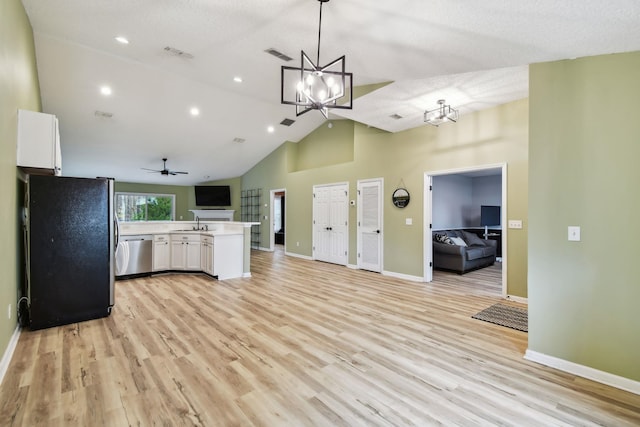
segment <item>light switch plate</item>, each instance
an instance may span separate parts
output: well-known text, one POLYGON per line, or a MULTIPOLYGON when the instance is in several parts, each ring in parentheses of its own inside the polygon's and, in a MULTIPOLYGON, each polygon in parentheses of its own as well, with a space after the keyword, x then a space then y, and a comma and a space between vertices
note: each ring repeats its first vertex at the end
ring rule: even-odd
POLYGON ((522 220, 509 220, 508 223, 508 228, 513 229, 522 229, 522 220))
POLYGON ((405 222, 407 226, 408 225, 412 225, 412 218, 406 218, 405 222))
POLYGON ((580 241, 581 239, 581 231, 579 226, 569 226, 568 229, 568 240, 571 241, 580 241))

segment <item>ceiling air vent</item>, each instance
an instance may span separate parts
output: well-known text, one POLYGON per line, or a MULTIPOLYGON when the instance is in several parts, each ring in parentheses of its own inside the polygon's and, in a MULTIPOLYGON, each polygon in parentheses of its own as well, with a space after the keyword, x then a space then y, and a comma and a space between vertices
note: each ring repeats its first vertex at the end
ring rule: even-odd
POLYGON ((389 116, 389 117, 393 119, 398 120, 403 118, 402 116, 396 113, 393 114, 389 116))
POLYGON ((97 110, 93 113, 96 117, 107 118, 111 118, 113 117, 113 113, 106 112, 97 110))
POLYGON ((293 58, 290 57, 273 48, 269 48, 264 51, 284 61, 291 61, 293 58))
POLYGON ((167 46, 163 50, 172 56, 180 57, 188 59, 193 59, 193 55, 191 54, 175 48, 167 46))
POLYGON ((290 119, 286 118, 280 122, 281 125, 286 126, 291 126, 294 122, 295 124, 295 120, 290 119))

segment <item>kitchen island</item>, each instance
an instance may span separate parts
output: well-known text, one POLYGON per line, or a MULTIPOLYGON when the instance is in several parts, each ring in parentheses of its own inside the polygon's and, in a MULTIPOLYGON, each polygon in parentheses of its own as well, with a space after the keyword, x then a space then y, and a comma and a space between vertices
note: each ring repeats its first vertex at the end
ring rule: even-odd
MULTIPOLYGON (((126 236, 143 235, 153 240, 151 270, 145 273, 180 272, 203 272, 220 280, 241 277, 250 277, 250 230, 253 223, 222 221, 146 221, 119 223, 119 234, 123 241, 126 236)), ((121 244, 118 249, 119 262, 129 262, 127 249, 121 250, 121 244)))

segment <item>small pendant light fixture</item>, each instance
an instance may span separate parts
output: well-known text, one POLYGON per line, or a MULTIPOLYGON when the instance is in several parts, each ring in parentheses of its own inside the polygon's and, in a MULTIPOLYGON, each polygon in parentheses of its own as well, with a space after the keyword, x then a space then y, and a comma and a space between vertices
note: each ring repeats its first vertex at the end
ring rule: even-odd
POLYGON ((425 111, 424 116, 424 122, 437 127, 441 124, 448 121, 457 122, 458 118, 458 110, 454 109, 449 105, 445 105, 445 100, 443 99, 438 100, 439 107, 433 110, 425 111))
POLYGON ((319 110, 328 119, 329 109, 335 108, 342 109, 352 109, 352 73, 345 72, 345 59, 344 55, 324 66, 320 66, 320 49, 322 14, 322 5, 330 0, 317 0, 320 4, 318 43, 316 63, 313 62, 305 52, 301 50, 301 66, 297 67, 281 66, 281 104, 296 105, 296 117, 311 110, 319 110))

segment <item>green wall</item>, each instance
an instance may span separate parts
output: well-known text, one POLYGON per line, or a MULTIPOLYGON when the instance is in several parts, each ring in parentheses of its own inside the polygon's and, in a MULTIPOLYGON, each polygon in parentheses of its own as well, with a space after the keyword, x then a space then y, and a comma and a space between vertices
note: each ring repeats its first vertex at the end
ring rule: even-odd
MULTIPOLYGON (((150 193, 163 194, 174 194, 176 197, 176 215, 175 220, 194 221, 194 216, 190 209, 202 209, 202 207, 197 207, 195 203, 195 194, 193 186, 162 185, 158 184, 148 184, 121 182, 116 181, 115 188, 116 192, 150 193)), ((236 178, 208 182, 201 185, 230 185, 232 206, 224 208, 235 210, 234 215, 234 220, 240 221, 240 206, 241 178, 236 178)))
MULTIPOLYGON (((508 294, 527 297, 527 241, 528 165, 528 100, 521 100, 506 105, 463 116, 459 122, 438 127, 425 126, 394 134, 345 121, 344 125, 336 126, 341 121, 335 121, 331 130, 325 124, 297 144, 286 142, 242 177, 242 188, 263 188, 263 205, 269 202, 269 190, 287 188, 286 215, 286 252, 307 256, 312 256, 312 185, 349 182, 350 199, 356 199, 357 179, 384 178, 384 271, 423 277, 423 189, 424 173, 483 165, 507 163, 508 218, 523 220, 524 228, 520 230, 506 230, 508 239, 507 268, 508 294), (341 145, 353 148, 353 160, 347 162, 342 148, 338 152, 334 164, 301 169, 299 159, 302 153, 307 158, 321 157, 323 162, 330 157, 331 148, 341 145), (391 194, 402 181, 411 194, 411 203, 404 209, 398 209, 391 204, 391 194), (405 218, 412 218, 413 225, 405 226, 405 218)), ((356 207, 350 209, 349 264, 356 264, 356 207)), ((271 222, 262 220, 262 247, 268 247, 271 222)), ((269 208, 264 206, 262 215, 269 215, 269 208)))
POLYGON ((640 193, 635 189, 640 180, 640 121, 638 115, 640 52, 609 55, 531 65, 530 70, 530 96, 529 287, 529 348, 534 351, 635 380, 640 382, 640 321, 638 315, 640 287, 635 265, 638 261, 640 231, 634 224, 640 209, 640 193), (581 226, 581 242, 568 242, 568 226, 581 226))
POLYGON ((35 57, 35 52, 32 29, 20 0, 1 0, 0 5, 0 193, 3 201, 0 205, 0 235, 4 236, 0 241, 0 314, 0 357, 5 351, 16 326, 16 305, 18 298, 18 285, 23 282, 21 261, 22 245, 22 229, 19 221, 23 197, 23 187, 16 163, 17 109, 41 111, 41 104, 35 57), (6 318, 9 304, 12 308, 11 319, 6 318))

